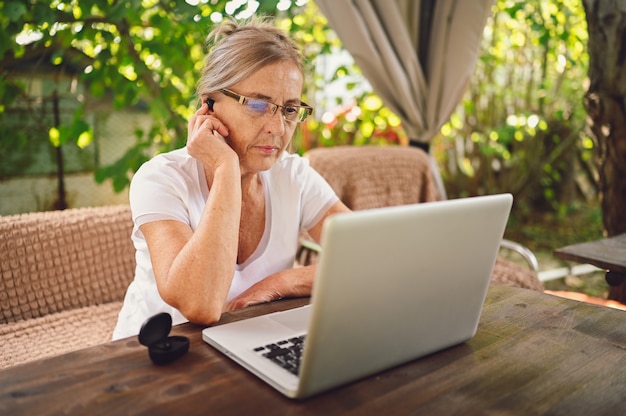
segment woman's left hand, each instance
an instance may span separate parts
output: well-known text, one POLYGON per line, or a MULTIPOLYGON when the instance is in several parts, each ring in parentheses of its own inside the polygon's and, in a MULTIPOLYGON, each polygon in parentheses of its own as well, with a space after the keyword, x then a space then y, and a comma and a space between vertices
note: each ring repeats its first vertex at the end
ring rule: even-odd
POLYGON ((313 280, 315 275, 316 265, 285 270, 267 277, 249 288, 226 304, 223 312, 232 311, 256 304, 265 303, 284 298, 310 296, 312 288, 313 280))

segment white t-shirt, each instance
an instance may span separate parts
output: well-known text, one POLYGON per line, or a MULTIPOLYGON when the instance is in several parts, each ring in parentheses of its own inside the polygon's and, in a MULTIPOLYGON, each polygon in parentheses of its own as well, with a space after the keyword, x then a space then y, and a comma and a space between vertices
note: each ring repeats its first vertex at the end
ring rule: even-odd
MULTIPOLYGON (((200 220, 209 192, 202 164, 188 154, 186 147, 156 156, 141 167, 134 176, 130 189, 130 202, 134 224, 132 238, 136 251, 136 268, 134 280, 129 285, 113 336, 114 340, 138 334, 142 324, 149 317, 161 312, 167 312, 172 316, 173 324, 187 322, 186 318, 177 310, 164 302, 158 292, 147 245, 139 226, 152 221, 171 219, 183 222, 195 230, 200 220)), ((293 267, 299 231, 309 229, 315 225, 338 199, 331 187, 309 164, 308 160, 296 155, 284 153, 271 169, 260 173, 265 194, 266 208, 265 231, 258 246, 252 255, 242 264, 237 264, 227 300, 232 299, 257 282, 276 272, 293 267)))

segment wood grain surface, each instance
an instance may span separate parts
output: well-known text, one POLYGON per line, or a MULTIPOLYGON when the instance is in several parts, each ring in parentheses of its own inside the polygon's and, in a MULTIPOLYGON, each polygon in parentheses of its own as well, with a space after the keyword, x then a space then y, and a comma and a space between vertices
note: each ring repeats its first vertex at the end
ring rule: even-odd
MULTIPOLYGON (((0 371, 0 414, 12 415, 69 414, 147 414, 156 415, 179 414, 262 415, 266 414, 297 415, 322 414, 482 414, 624 414, 626 394, 626 314, 622 311, 560 298, 534 291, 494 283, 490 287, 477 334, 470 341, 306 400, 296 401, 286 398, 202 341, 201 334, 202 327, 186 324, 175 327, 170 335, 187 335, 191 342, 189 354, 167 367, 151 365, 146 349, 133 338, 117 341, 0 371)), ((257 306, 225 315, 221 323, 306 304, 308 298, 286 300, 257 306)))

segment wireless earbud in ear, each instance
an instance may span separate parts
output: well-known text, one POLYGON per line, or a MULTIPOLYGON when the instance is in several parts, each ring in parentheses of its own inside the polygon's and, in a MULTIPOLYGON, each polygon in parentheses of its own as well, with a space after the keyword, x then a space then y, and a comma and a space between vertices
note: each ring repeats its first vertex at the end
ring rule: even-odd
POLYGON ((207 105, 209 110, 212 111, 213 111, 213 107, 215 102, 216 101, 210 98, 207 98, 205 101, 207 105))

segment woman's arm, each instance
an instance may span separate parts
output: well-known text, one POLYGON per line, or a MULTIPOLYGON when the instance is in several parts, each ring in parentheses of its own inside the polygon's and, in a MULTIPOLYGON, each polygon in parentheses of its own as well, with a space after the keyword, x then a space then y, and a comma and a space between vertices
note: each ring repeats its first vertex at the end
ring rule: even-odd
MULTIPOLYGON (((271 275, 257 283, 229 302, 225 307, 225 311, 229 311, 260 303, 268 302, 282 298, 309 296, 312 291, 317 265, 287 269, 271 275)), ((329 217, 335 214, 350 211, 340 200, 329 209, 319 222, 312 227, 308 232, 315 241, 319 243, 321 239, 322 230, 324 221, 329 217)))
POLYGON ((197 228, 194 232, 188 225, 172 220, 157 221, 144 224, 140 227, 148 246, 159 293, 164 301, 177 309, 190 321, 207 324, 219 320, 229 291, 236 264, 241 208, 241 174, 238 156, 214 131, 227 136, 227 129, 218 119, 208 116, 205 103, 190 120, 187 148, 190 155, 199 160, 212 175, 209 196, 197 228))

